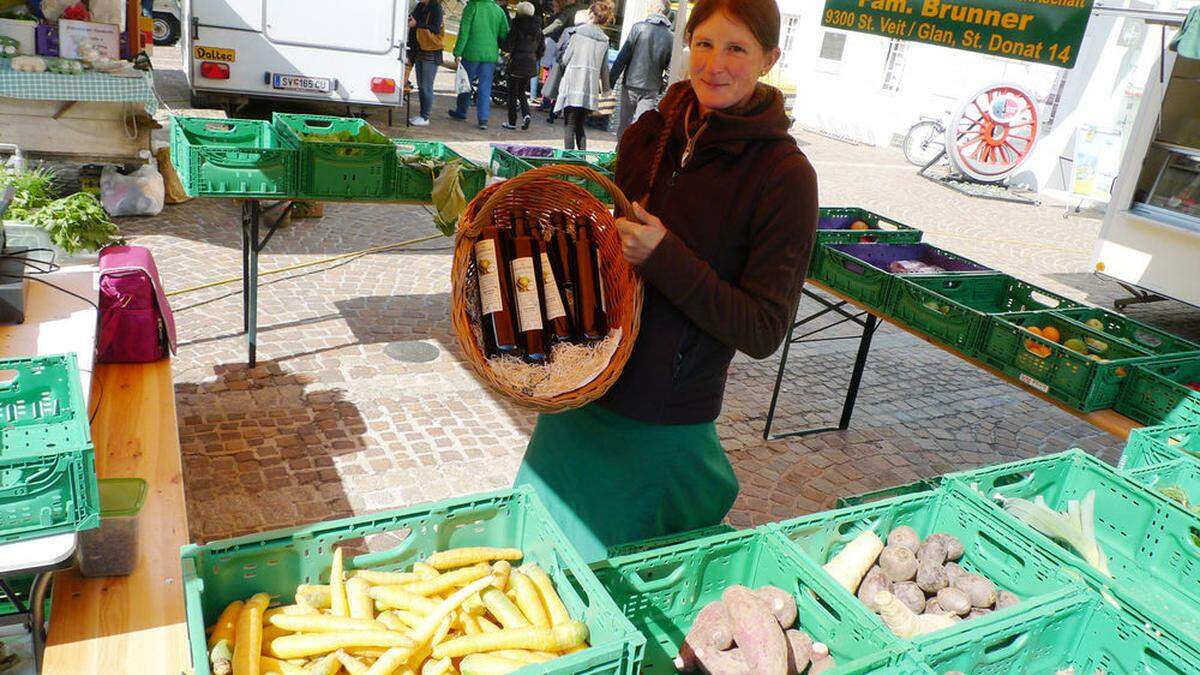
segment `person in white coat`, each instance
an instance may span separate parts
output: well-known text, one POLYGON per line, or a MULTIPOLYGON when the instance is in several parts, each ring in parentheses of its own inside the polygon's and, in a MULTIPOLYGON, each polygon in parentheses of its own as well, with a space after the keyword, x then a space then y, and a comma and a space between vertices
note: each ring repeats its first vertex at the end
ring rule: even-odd
POLYGON ((601 27, 610 23, 613 17, 613 5, 607 0, 594 0, 589 9, 589 22, 579 28, 571 38, 562 60, 562 76, 555 105, 555 112, 564 114, 565 120, 564 148, 586 150, 586 138, 585 121, 592 112, 598 108, 600 96, 610 91, 607 55, 610 41, 601 27))

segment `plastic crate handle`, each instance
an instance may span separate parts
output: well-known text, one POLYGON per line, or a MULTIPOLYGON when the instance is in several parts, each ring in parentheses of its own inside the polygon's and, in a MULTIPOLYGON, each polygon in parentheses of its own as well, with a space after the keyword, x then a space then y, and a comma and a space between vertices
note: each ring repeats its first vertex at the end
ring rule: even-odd
POLYGON ((861 276, 861 275, 865 274, 865 267, 851 259, 847 258, 842 259, 842 265, 845 269, 853 274, 861 276))
POLYGON ((213 122, 207 122, 202 125, 203 131, 206 133, 230 135, 238 131, 237 127, 231 123, 215 121, 213 122))
POLYGON ((208 164, 220 167, 235 168, 262 168, 267 164, 277 165, 282 163, 282 157, 278 156, 273 158, 265 155, 263 151, 242 150, 222 153, 221 157, 212 157, 207 159, 208 164))
POLYGON ((1004 640, 985 647, 983 659, 985 663, 992 664, 1006 661, 1011 658, 1024 649, 1029 641, 1030 632, 1025 632, 1018 636, 1008 636, 1004 640))
POLYGON ((676 561, 677 567, 667 576, 649 582, 640 576, 638 569, 632 569, 625 573, 626 581, 639 593, 648 593, 670 588, 678 584, 685 574, 688 567, 683 561, 676 561))
POLYGON ((1058 308, 1063 302, 1059 299, 1036 290, 1031 290, 1029 295, 1030 299, 1051 309, 1058 308))
POLYGON ((0 389, 5 390, 15 389, 20 375, 20 371, 15 369, 4 369, 0 371, 0 389))

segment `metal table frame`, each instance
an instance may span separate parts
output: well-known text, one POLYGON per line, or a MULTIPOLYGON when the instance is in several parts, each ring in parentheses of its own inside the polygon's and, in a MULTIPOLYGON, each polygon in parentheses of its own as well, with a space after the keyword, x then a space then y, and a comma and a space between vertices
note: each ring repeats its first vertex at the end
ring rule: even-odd
POLYGON ((257 305, 258 295, 259 255, 265 248, 283 221, 290 215, 293 205, 292 200, 272 201, 264 205, 264 199, 250 198, 242 201, 242 250, 243 330, 247 336, 247 359, 249 367, 256 366, 257 330, 257 305), (266 235, 259 238, 264 225, 266 223, 266 235), (276 210, 280 211, 277 217, 270 213, 276 210))

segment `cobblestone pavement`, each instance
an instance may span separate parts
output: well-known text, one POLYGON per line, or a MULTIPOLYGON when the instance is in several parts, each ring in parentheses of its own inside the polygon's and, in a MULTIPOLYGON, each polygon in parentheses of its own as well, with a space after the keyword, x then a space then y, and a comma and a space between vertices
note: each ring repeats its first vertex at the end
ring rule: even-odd
MULTIPOLYGON (((241 293, 237 282, 174 297, 181 346, 174 365, 191 534, 200 541, 504 487, 512 481, 535 416, 482 389, 462 362, 448 319, 450 248, 444 239, 411 248, 344 260, 264 278, 260 292, 260 365, 248 371, 241 328, 241 293), (412 341, 428 346, 432 360, 391 358, 412 341)), ((729 520, 740 527, 828 508, 836 498, 936 474, 1079 447, 1114 462, 1121 442, 1074 417, 891 326, 877 333, 851 430, 764 443, 762 429, 779 358, 734 360, 719 430, 743 487, 729 520)), ((797 132, 820 176, 823 205, 862 205, 926 230, 927 240, 1082 300, 1109 304, 1120 289, 1088 274, 1089 256, 1101 223, 1092 217, 1065 217, 1063 207, 1019 205, 968 198, 919 178, 896 151, 854 146, 797 132)), ((167 209, 160 217, 122 221, 123 230, 154 250, 168 290, 240 275, 239 207, 230 201, 197 200, 167 209)), ((428 212, 418 207, 329 204, 323 219, 298 220, 277 233, 260 260, 264 271, 434 233, 428 212)), ((858 343, 851 340, 802 345, 790 353, 776 431, 835 422, 858 343)), ((488 142, 501 138, 556 143, 560 128, 546 126, 539 115, 529 133, 499 134, 500 108, 494 108, 491 134, 440 118, 428 129, 389 129, 391 135, 448 139, 468 156, 485 160, 488 142)), ((1132 316, 1200 338, 1200 315, 1176 303, 1131 308, 1132 316)), ((167 103, 182 111, 188 98, 168 55, 157 57, 159 89, 167 103)), ((597 147, 611 147, 614 137, 592 132, 597 147)), ((452 83, 447 70, 438 84, 447 93, 452 83)), ((448 106, 449 96, 439 96, 439 112, 448 106)))

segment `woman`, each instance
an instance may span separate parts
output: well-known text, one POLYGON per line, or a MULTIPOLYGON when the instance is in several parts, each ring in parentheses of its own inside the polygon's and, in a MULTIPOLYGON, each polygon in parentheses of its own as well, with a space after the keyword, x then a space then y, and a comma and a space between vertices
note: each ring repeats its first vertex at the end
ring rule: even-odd
POLYGON ((586 132, 584 124, 591 111, 598 109, 600 94, 609 92, 608 60, 609 39, 600 26, 610 24, 613 16, 612 5, 606 0, 594 0, 590 6, 588 23, 580 27, 570 39, 562 60, 563 70, 554 112, 563 114, 565 121, 564 147, 569 150, 574 149, 586 150, 586 132))
POLYGON ((786 335, 796 309, 814 239, 817 216, 816 173, 790 136, 781 92, 756 81, 777 61, 780 17, 775 0, 699 0, 684 33, 690 47, 690 80, 671 86, 658 109, 646 113, 626 131, 619 144, 616 182, 636 204, 630 217, 617 220, 624 255, 646 282, 640 334, 620 379, 601 401, 572 411, 539 416, 516 483, 531 485, 587 560, 603 558, 607 546, 718 524, 726 515, 738 492, 738 481, 722 449, 714 422, 720 411, 728 366, 736 350, 758 359, 772 355, 786 335))
POLYGON ((435 38, 434 44, 421 45, 421 36, 426 34, 417 31, 428 31, 429 36, 441 36, 443 29, 443 11, 440 0, 419 0, 413 11, 410 21, 415 36, 413 41, 412 56, 417 72, 419 100, 419 114, 408 121, 414 126, 428 126, 433 104, 435 78, 442 59, 442 49, 435 38), (424 46, 437 47, 433 49, 425 49, 424 46))
POLYGON ((534 6, 528 1, 519 3, 516 7, 516 16, 512 22, 506 41, 506 50, 510 55, 507 76, 507 95, 508 121, 501 126, 506 129, 516 129, 518 106, 522 115, 522 130, 528 130, 530 123, 530 115, 529 104, 526 90, 538 69, 538 63, 543 54, 544 46, 540 23, 536 15, 534 6))

